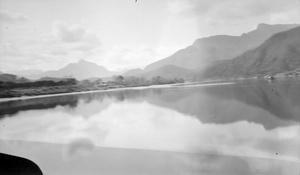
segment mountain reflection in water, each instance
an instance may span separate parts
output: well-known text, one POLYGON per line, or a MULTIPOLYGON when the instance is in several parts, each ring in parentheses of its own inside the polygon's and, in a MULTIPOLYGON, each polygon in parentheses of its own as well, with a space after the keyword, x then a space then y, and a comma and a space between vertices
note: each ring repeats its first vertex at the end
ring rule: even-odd
POLYGON ((258 83, 250 81, 250 84, 245 83, 229 85, 203 87, 181 88, 160 89, 126 90, 94 93, 52 97, 13 101, 0 103, 0 118, 6 116, 12 116, 21 111, 45 109, 54 108, 58 106, 63 106, 75 109, 78 104, 88 104, 96 101, 100 103, 109 99, 110 103, 86 110, 84 116, 92 115, 99 112, 100 109, 105 109, 111 104, 124 101, 137 102, 146 101, 155 105, 175 110, 181 113, 193 116, 198 117, 201 122, 208 123, 221 123, 219 124, 231 123, 244 120, 261 124, 267 129, 273 129, 278 127, 292 125, 300 121, 300 84, 294 83, 280 83, 271 85, 267 82, 262 81, 258 83))
POLYGON ((237 84, 199 87, 195 86, 145 89, 141 90, 125 90, 21 100, 0 103, 0 124, 0 151, 33 159, 42 168, 43 172, 69 174, 96 174, 100 171, 106 174, 158 174, 269 174, 286 174, 299 172, 299 149, 300 85, 295 82, 291 83, 284 81, 273 84, 263 81, 244 81, 237 84))

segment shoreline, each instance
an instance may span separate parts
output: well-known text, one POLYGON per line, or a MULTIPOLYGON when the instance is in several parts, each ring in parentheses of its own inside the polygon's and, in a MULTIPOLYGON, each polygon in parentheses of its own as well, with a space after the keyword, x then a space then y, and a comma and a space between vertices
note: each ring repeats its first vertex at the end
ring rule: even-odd
POLYGON ((208 86, 219 85, 234 84, 234 82, 221 82, 217 83, 209 82, 196 82, 198 83, 192 82, 194 83, 184 83, 172 84, 156 85, 144 86, 132 87, 128 87, 109 89, 94 90, 88 91, 74 92, 66 93, 48 94, 44 95, 24 96, 18 97, 4 98, 0 98, 0 103, 3 102, 13 101, 22 100, 34 99, 39 98, 43 98, 61 96, 73 95, 84 94, 92 93, 105 92, 109 92, 127 90, 137 90, 142 89, 161 88, 169 88, 173 87, 180 88, 189 87, 208 86))
POLYGON ((143 89, 151 87, 160 86, 167 86, 165 85, 154 85, 150 86, 146 86, 132 87, 116 88, 110 89, 106 89, 92 90, 88 91, 72 92, 66 93, 48 94, 42 95, 24 96, 18 97, 4 98, 0 98, 0 103, 3 102, 11 101, 22 100, 32 99, 39 98, 51 97, 60 96, 72 95, 83 94, 93 93, 102 92, 108 92, 120 90, 137 89, 143 89))

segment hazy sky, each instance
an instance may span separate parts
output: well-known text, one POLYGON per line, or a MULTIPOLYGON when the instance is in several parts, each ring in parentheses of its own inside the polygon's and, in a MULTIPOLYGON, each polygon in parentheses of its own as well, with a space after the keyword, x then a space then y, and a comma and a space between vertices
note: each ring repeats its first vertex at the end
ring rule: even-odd
POLYGON ((81 59, 98 63, 112 70, 141 67, 170 55, 176 51, 193 43, 197 38, 220 34, 237 35, 253 30, 260 23, 278 24, 291 23, 299 23, 300 16, 299 11, 300 7, 299 0, 138 0, 137 4, 134 0, 0 0, 0 71, 10 70, 37 69, 47 70, 60 68, 71 62, 75 62, 81 59))

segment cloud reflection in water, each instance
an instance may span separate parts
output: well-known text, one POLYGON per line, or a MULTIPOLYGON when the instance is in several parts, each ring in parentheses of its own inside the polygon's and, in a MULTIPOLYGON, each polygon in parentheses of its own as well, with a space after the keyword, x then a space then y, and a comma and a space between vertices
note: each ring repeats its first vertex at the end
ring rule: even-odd
MULTIPOLYGON (((2 119, 1 122, 5 124, 5 128, 1 128, 0 139, 6 139, 53 143, 69 144, 80 138, 86 138, 99 147, 111 147, 169 151, 195 153, 208 154, 206 153, 216 152, 220 154, 241 156, 275 158, 298 161, 299 159, 299 152, 296 148, 299 146, 298 137, 299 126, 293 126, 274 129, 270 131, 264 129, 261 125, 244 121, 235 122, 230 124, 212 124, 202 123, 196 118, 185 115, 173 110, 153 105, 145 101, 141 103, 126 101, 117 103, 111 103, 108 107, 86 118, 82 113, 70 112, 66 107, 57 107, 51 110, 31 111, 22 112, 15 116, 2 119), (272 145, 278 145, 273 149, 269 148, 272 145), (285 135, 290 137, 282 137, 285 135)), ((76 110, 81 111, 90 109, 90 103, 80 103, 76 110)))

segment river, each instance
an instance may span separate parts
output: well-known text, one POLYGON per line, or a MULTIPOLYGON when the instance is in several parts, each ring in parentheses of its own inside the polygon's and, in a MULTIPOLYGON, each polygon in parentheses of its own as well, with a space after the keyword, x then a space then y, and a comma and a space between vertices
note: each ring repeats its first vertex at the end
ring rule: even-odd
POLYGON ((105 92, 99 92, 17 100, 0 102, 0 152, 24 157, 33 161, 40 167, 44 174, 62 174, 66 175, 85 174, 227 174, 280 174, 284 175, 299 174, 300 150, 300 82, 295 80, 279 80, 272 82, 261 80, 251 80, 229 84, 198 86, 173 86, 161 88, 128 89, 105 92))

